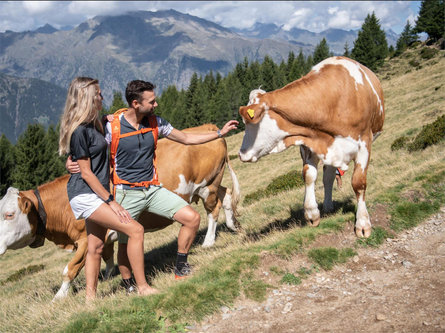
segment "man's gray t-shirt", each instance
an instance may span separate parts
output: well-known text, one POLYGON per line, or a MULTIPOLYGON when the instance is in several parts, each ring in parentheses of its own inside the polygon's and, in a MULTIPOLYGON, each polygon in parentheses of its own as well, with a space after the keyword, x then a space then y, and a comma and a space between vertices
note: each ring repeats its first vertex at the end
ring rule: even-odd
MULTIPOLYGON (((104 187, 105 189, 109 189, 109 167, 108 144, 103 135, 95 128, 93 124, 81 124, 72 134, 70 142, 70 152, 73 161, 77 161, 80 158, 89 157, 91 170, 96 176, 104 187)), ((85 181, 81 178, 81 173, 71 174, 67 187, 68 196, 70 201, 79 194, 86 194, 95 193, 85 181)))
MULTIPOLYGON (((118 176, 122 179, 131 183, 135 183, 152 180, 154 173, 153 161, 155 149, 153 133, 151 132, 139 133, 138 134, 120 138, 115 158, 115 165, 118 176)), ((151 127, 147 116, 143 118, 138 129, 135 129, 125 118, 123 114, 119 115, 120 121, 120 135, 151 127)), ((171 124, 157 115, 156 117, 158 128, 158 136, 168 136, 171 132, 173 128, 171 124)), ((111 144, 111 123, 109 122, 106 127, 106 133, 105 137, 108 143, 111 144)), ((124 185, 117 185, 117 188, 124 188, 133 189, 138 188, 123 184, 124 185)))

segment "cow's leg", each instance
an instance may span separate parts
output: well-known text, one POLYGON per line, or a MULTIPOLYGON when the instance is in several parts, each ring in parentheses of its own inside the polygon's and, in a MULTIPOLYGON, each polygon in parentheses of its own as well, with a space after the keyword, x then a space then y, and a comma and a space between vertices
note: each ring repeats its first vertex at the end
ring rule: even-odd
POLYGON ((305 184, 304 211, 305 218, 310 222, 312 226, 318 226, 320 221, 320 212, 316 201, 315 192, 315 184, 317 177, 317 168, 319 160, 317 156, 311 153, 310 149, 300 145, 300 150, 301 156, 303 160, 303 177, 305 184))
POLYGON ((114 243, 117 239, 117 232, 114 230, 109 230, 104 246, 102 254, 102 257, 106 264, 105 279, 109 279, 112 275, 114 271, 114 265, 115 267, 114 258, 114 243))
POLYGON ((323 176, 324 194, 323 211, 326 213, 330 213, 334 211, 334 208, 332 199, 332 195, 333 185, 335 178, 335 174, 336 168, 332 166, 327 165, 323 165, 323 176))
POLYGON ((365 201, 365 195, 367 183, 367 170, 370 153, 365 145, 360 146, 356 161, 352 178, 352 186, 356 195, 357 201, 357 208, 356 219, 355 232, 358 237, 369 237, 371 233, 371 224, 365 201))
POLYGON ((86 256, 87 250, 87 237, 79 239, 76 243, 77 249, 74 256, 65 268, 63 272, 63 281, 61 286, 59 290, 54 297, 52 301, 66 297, 68 293, 71 283, 78 274, 83 267, 85 263, 86 256))
POLYGON ((232 205, 232 195, 231 190, 226 188, 223 186, 219 186, 217 196, 218 194, 218 199, 222 202, 222 206, 224 210, 226 222, 227 227, 233 231, 239 231, 241 228, 240 224, 236 218, 232 205))
POLYGON ((207 213, 208 226, 206 235, 204 241, 202 245, 204 247, 209 247, 214 245, 216 235, 216 230, 218 217, 221 206, 221 202, 218 198, 216 192, 212 186, 207 187, 207 188, 206 194, 207 194, 206 198, 201 197, 205 208, 207 213))

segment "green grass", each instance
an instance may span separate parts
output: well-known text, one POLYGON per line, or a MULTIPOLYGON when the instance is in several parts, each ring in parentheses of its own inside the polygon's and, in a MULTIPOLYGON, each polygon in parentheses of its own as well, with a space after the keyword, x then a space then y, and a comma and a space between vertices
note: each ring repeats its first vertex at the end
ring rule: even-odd
POLYGON ((322 247, 318 248, 311 249, 308 253, 308 257, 312 260, 323 269, 328 270, 332 269, 334 265, 338 263, 342 263, 346 262, 349 257, 356 255, 356 252, 350 248, 338 249, 330 247, 322 247))
POLYGON ((291 273, 286 273, 281 280, 282 283, 285 283, 291 285, 297 285, 301 284, 302 281, 300 277, 298 277, 291 273))
POLYGON ((304 185, 304 183, 301 175, 294 171, 292 171, 280 176, 275 178, 270 181, 266 188, 258 190, 252 193, 246 195, 243 204, 247 205, 257 201, 263 198, 269 197, 278 193, 290 190, 304 185))
POLYGON ((365 238, 359 238, 356 240, 357 244, 363 247, 369 246, 372 247, 377 247, 383 243, 387 238, 392 238, 395 236, 394 235, 385 229, 381 227, 374 227, 370 236, 371 237, 365 238))

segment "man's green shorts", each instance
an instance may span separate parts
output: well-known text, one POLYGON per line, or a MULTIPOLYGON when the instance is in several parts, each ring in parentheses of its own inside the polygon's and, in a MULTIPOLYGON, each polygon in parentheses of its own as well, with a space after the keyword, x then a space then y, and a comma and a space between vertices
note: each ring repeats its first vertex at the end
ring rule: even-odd
MULTIPOLYGON (((189 205, 186 201, 174 193, 160 186, 151 186, 147 189, 116 189, 116 196, 115 200, 124 208, 128 211, 134 220, 138 220, 141 213, 146 210, 147 211, 168 218, 172 220, 177 211, 189 205)), ((128 243, 128 237, 126 234, 118 232, 118 243, 128 243)))

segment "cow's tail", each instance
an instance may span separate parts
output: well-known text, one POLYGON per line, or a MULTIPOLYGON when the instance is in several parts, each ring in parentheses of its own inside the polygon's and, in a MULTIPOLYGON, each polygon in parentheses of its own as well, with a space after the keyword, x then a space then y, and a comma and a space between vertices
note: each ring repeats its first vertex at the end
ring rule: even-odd
POLYGON ((231 203, 232 209, 234 216, 239 216, 239 214, 237 211, 237 207, 240 197, 240 186, 236 175, 229 161, 228 151, 227 153, 226 151, 226 158, 228 169, 229 169, 232 181, 231 198, 231 203))

